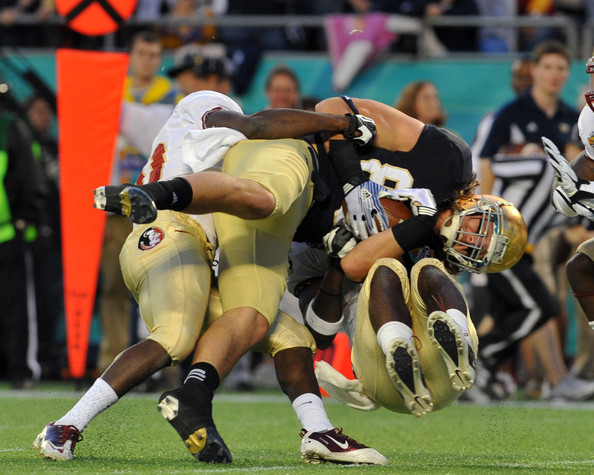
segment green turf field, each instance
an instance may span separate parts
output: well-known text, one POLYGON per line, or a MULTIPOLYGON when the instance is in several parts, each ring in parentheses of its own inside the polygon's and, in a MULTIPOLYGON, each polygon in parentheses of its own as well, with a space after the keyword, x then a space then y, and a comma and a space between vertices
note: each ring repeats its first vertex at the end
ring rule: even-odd
POLYGON ((80 474, 103 473, 151 473, 174 474, 197 473, 299 474, 347 472, 351 474, 367 473, 478 474, 507 473, 530 474, 594 474, 594 404, 551 406, 525 403, 485 406, 459 404, 419 419, 386 411, 360 412, 332 402, 327 403, 328 412, 335 425, 343 427, 345 433, 377 449, 391 461, 389 467, 318 465, 303 464, 300 459, 299 425, 287 400, 279 392, 247 395, 220 394, 215 405, 215 420, 234 457, 232 465, 205 465, 193 459, 175 432, 156 410, 157 395, 130 395, 96 418, 84 432, 84 439, 76 447, 75 460, 71 462, 55 462, 43 459, 31 447, 34 438, 46 423, 59 417, 76 401, 80 393, 66 392, 61 387, 47 386, 36 391, 14 392, 0 389, 0 474, 25 473, 65 473, 80 474))

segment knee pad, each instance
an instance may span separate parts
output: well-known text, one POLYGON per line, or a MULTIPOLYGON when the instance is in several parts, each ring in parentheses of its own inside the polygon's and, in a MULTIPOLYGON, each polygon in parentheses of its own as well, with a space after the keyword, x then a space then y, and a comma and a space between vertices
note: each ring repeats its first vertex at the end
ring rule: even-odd
POLYGON ((265 339, 255 347, 255 350, 269 354, 272 358, 280 351, 291 348, 305 347, 310 349, 314 353, 318 350, 313 337, 306 327, 284 312, 280 311, 271 326, 265 339))

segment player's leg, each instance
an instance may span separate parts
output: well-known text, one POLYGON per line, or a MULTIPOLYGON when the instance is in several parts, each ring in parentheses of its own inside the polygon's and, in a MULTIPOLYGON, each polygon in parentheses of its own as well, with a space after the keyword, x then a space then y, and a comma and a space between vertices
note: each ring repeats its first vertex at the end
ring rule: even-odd
POLYGON ((433 410, 431 396, 424 384, 421 366, 414 340, 408 303, 410 294, 409 283, 406 270, 400 262, 394 259, 379 259, 371 269, 363 285, 358 297, 356 326, 353 344, 352 359, 354 371, 364 388, 372 399, 388 409, 396 412, 411 413, 419 417, 433 410))
POLYGON ((476 332, 468 313, 468 308, 460 285, 449 275, 440 261, 436 259, 422 259, 411 270, 411 296, 415 335, 421 343, 421 360, 424 374, 438 409, 442 408, 460 395, 463 390, 472 387, 475 375, 474 362, 478 344, 476 332))
POLYGON ((591 325, 594 320, 594 239, 590 239, 579 246, 574 256, 570 259, 566 265, 567 277, 573 292, 586 316, 591 325))
POLYGON ((360 443, 345 434, 331 423, 327 415, 320 393, 318 383, 313 370, 313 353, 315 349, 315 343, 306 328, 284 312, 279 312, 265 339, 256 349, 267 353, 273 357, 276 372, 280 387, 289 398, 302 427, 300 434, 302 438, 301 448, 302 460, 309 463, 318 463, 322 461, 345 464, 371 464, 384 465, 388 463, 387 459, 375 450, 360 443))
POLYGON ((208 428, 215 428, 212 416, 212 397, 220 382, 239 359, 256 343, 264 338, 270 324, 276 317, 280 300, 284 292, 288 270, 288 257, 291 238, 310 205, 313 188, 310 178, 312 169, 312 157, 306 143, 301 141, 246 141, 238 144, 228 152, 224 161, 223 172, 255 181, 271 192, 275 199, 274 211, 267 219, 247 221, 225 213, 215 213, 215 226, 219 237, 220 257, 219 286, 223 315, 211 325, 202 336, 196 348, 191 369, 182 387, 161 395, 159 406, 162 413, 175 428, 187 444, 190 437, 196 436, 195 442, 206 446, 200 450, 198 459, 208 462, 231 462, 221 438, 212 438, 208 428), (177 409, 184 406, 183 416, 177 409))
POLYGON ((253 180, 241 178, 215 172, 200 172, 169 180, 159 181, 141 185, 133 185, 129 184, 104 186, 94 190, 94 207, 126 216, 136 223, 150 223, 156 219, 158 210, 168 209, 196 214, 203 214, 213 212, 225 212, 247 219, 261 219, 270 215, 275 205, 274 196, 264 187, 253 180))
POLYGON ((117 402, 125 393, 157 371, 168 365, 178 363, 190 354, 200 333, 208 301, 208 288, 210 284, 210 265, 212 258, 212 246, 207 243, 204 233, 196 221, 186 215, 167 212, 160 215, 158 221, 150 226, 140 226, 130 234, 122 250, 120 260, 126 284, 139 303, 141 314, 150 332, 148 339, 129 348, 120 354, 102 375, 68 413, 53 423, 47 425, 34 444, 44 456, 57 460, 70 460, 81 433, 94 417, 117 402))

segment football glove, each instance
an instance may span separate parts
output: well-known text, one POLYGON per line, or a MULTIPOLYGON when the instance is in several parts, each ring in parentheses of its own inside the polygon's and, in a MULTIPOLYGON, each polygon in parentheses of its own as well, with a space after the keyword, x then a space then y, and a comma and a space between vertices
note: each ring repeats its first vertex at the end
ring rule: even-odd
POLYGON ((437 212, 437 206, 433 194, 429 189, 419 188, 407 189, 387 190, 379 192, 379 198, 387 198, 398 201, 409 201, 410 209, 414 216, 434 216, 437 212))
POLYGON ((386 214, 379 200, 379 193, 382 191, 390 191, 385 188, 371 181, 366 181, 353 189, 345 196, 345 200, 347 208, 346 213, 346 225, 356 238, 360 240, 365 239, 371 235, 376 234, 388 228, 389 224, 386 214))
POLYGON ((340 259, 344 257, 354 248, 357 243, 356 239, 350 231, 344 226, 344 221, 340 221, 334 228, 323 237, 323 242, 327 252, 331 256, 340 259))
POLYGON ((594 222, 594 207, 591 203, 587 203, 592 200, 583 200, 572 203, 572 200, 567 195, 563 188, 559 184, 553 191, 551 199, 553 205, 557 211, 566 216, 572 217, 580 215, 594 222))
POLYGON ((594 221, 594 183, 589 181, 578 178, 568 161, 566 160, 552 141, 545 137, 541 137, 543 146, 549 162, 553 168, 560 184, 554 189, 552 200, 554 206, 559 212, 568 216, 574 216, 578 214, 594 221))
POLYGON ((371 119, 365 116, 358 114, 345 114, 350 118, 350 122, 348 128, 343 134, 346 139, 353 141, 359 145, 365 145, 375 137, 376 133, 376 129, 375 122, 371 119), (355 135, 357 131, 361 132, 359 136, 355 135))

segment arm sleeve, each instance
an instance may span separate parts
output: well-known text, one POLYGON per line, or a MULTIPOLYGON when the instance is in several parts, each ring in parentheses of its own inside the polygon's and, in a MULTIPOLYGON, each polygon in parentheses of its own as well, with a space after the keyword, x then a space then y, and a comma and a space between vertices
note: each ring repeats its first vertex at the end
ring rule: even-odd
POLYGON ((437 216, 414 216, 390 228, 398 244, 405 252, 416 248, 425 245, 428 239, 433 237, 433 230, 436 222, 437 216))

